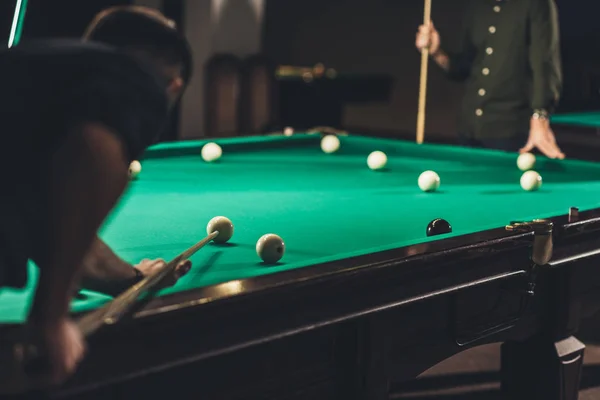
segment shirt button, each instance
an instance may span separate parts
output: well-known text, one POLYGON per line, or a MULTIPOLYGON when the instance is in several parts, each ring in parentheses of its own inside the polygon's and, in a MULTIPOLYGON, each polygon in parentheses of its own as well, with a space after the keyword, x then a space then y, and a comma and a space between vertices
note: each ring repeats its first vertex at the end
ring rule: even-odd
POLYGON ((493 54, 493 48, 489 47, 487 48, 486 49, 486 53, 489 55, 493 54))
POLYGON ((488 74, 489 76, 490 70, 487 68, 483 68, 482 70, 482 74, 487 76, 488 74))
POLYGON ((496 31, 496 27, 494 26, 490 26, 489 28, 489 32, 492 34, 494 34, 496 31))
POLYGON ((484 96, 486 94, 486 90, 482 88, 478 90, 479 97, 480 96, 484 96))
POLYGON ((493 10, 498 13, 499 11, 500 13, 501 8, 500 6, 494 6, 493 10))
POLYGON ((483 114, 483 110, 481 109, 476 109, 475 114, 478 116, 482 116, 483 114))

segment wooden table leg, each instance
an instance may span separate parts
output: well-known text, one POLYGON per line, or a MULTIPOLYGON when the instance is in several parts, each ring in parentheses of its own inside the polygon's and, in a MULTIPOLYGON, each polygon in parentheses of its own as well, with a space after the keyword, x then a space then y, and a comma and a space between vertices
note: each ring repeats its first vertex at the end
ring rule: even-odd
POLYGON ((553 343, 538 337, 524 342, 508 342, 502 345, 502 368, 501 377, 502 389, 507 398, 518 400, 577 400, 583 365, 583 358, 585 345, 576 338, 572 336, 553 343))

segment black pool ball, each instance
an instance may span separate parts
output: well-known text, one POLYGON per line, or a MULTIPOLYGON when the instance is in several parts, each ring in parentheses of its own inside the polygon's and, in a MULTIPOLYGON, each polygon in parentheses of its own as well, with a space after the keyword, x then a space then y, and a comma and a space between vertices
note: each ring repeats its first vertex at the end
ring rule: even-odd
POLYGON ((452 232, 452 228, 448 221, 438 218, 431 221, 427 226, 426 232, 427 236, 432 236, 450 233, 452 232))

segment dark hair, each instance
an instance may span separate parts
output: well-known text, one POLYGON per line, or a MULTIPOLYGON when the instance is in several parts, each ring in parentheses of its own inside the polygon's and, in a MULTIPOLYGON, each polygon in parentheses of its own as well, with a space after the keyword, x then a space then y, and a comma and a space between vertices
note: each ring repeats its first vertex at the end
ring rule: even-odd
POLYGON ((133 50, 141 52, 153 59, 158 60, 168 65, 181 65, 183 81, 187 84, 191 78, 192 68, 192 58, 189 44, 183 35, 179 33, 175 23, 156 10, 139 6, 117 6, 105 10, 97 14, 84 33, 84 40, 97 41, 124 50, 133 50))

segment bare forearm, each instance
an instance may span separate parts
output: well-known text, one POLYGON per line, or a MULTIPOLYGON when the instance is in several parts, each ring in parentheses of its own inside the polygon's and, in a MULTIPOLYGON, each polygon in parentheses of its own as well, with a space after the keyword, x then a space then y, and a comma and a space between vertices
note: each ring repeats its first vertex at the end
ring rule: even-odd
POLYGON ((43 323, 51 323, 65 317, 69 310, 71 297, 77 287, 84 258, 94 239, 98 228, 124 189, 127 180, 124 154, 120 140, 104 128, 96 126, 87 126, 71 133, 52 159, 48 177, 46 218, 43 233, 39 240, 36 261, 40 267, 40 279, 32 309, 32 317, 43 323))
POLYGON ((82 288, 101 292, 112 295, 117 295, 129 287, 133 283, 137 276, 132 266, 116 255, 108 245, 98 238, 96 238, 84 260, 81 281, 82 288))

